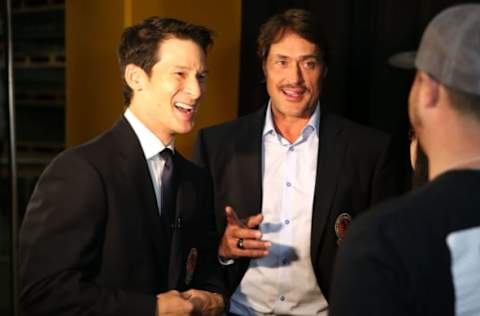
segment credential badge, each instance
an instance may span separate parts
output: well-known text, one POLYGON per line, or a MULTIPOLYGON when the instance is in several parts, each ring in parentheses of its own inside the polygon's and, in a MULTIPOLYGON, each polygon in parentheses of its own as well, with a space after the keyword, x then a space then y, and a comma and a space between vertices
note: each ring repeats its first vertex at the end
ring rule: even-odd
POLYGON ((340 245, 345 236, 346 231, 348 227, 352 220, 352 219, 351 215, 345 212, 338 215, 338 216, 335 222, 335 231, 337 238, 337 245, 340 245))
POLYGON ((192 280, 197 261, 198 253, 197 249, 196 248, 192 248, 189 253, 187 258, 186 265, 185 284, 188 285, 192 280))

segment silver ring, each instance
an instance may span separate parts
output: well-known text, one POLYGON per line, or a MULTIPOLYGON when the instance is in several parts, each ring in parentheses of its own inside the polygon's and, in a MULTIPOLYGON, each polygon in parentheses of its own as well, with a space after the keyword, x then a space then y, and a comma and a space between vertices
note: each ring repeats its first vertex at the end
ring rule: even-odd
POLYGON ((242 238, 238 239, 237 243, 237 247, 240 249, 244 249, 244 240, 245 239, 242 238))

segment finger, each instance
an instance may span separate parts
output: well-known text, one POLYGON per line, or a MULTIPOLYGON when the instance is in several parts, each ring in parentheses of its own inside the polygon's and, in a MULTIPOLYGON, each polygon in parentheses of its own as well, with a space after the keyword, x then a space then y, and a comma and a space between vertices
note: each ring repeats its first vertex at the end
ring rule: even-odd
POLYGON ((244 250, 264 250, 262 251, 268 250, 271 246, 271 242, 267 241, 263 241, 251 239, 243 239, 243 244, 244 250))
POLYGON ((257 229, 241 228, 237 228, 239 229, 232 230, 231 234, 228 235, 229 239, 234 239, 235 243, 236 243, 239 238, 250 239, 255 239, 259 240, 261 239, 263 235, 261 231, 257 229))
POLYGON ((258 227, 263 220, 263 215, 261 214, 256 214, 258 215, 248 217, 246 221, 246 226, 250 228, 253 228, 258 227))
POLYGON ((193 294, 193 290, 190 290, 180 293, 181 297, 188 300, 194 293, 193 294))
POLYGON ((218 252, 219 256, 224 257, 235 259, 241 257, 263 257, 268 255, 268 249, 271 245, 271 243, 267 241, 257 241, 257 243, 252 239, 248 240, 244 239, 244 250, 237 247, 238 238, 231 238, 227 240, 223 239, 219 247, 218 252), (245 249, 245 246, 254 248, 252 249, 245 249))
POLYGON ((202 311, 204 303, 204 301, 199 297, 194 297, 189 300, 192 304, 193 306, 193 310, 197 312, 198 312, 202 311))
POLYGON ((171 295, 178 296, 180 295, 180 292, 176 290, 169 290, 167 293, 171 295))
POLYGON ((225 207, 225 211, 227 222, 227 223, 231 225, 241 226, 245 225, 240 221, 233 208, 229 206, 227 206, 225 207))
POLYGON ((245 257, 256 258, 268 256, 269 252, 268 250, 250 249, 240 249, 236 248, 239 250, 234 251, 236 257, 245 257))

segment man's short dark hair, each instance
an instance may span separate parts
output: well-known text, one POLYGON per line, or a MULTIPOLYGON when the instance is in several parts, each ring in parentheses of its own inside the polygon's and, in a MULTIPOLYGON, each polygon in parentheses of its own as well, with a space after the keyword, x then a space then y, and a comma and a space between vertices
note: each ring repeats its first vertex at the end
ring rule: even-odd
POLYGON ((476 120, 480 122, 480 95, 475 94, 461 91, 457 89, 445 86, 451 104, 454 109, 461 113, 469 116, 473 116, 476 120))
POLYGON ((325 38, 318 20, 310 12, 300 9, 290 9, 282 13, 271 17, 266 23, 262 25, 258 39, 258 46, 257 53, 262 63, 265 63, 268 56, 271 45, 281 40, 284 34, 289 31, 297 34, 301 37, 317 46, 320 54, 320 61, 325 64, 327 63, 327 48, 325 38))
POLYGON ((124 101, 127 106, 130 103, 133 92, 125 80, 124 76, 126 65, 133 64, 143 69, 149 76, 153 67, 157 62, 157 52, 160 45, 165 39, 174 38, 191 40, 200 46, 206 54, 208 48, 213 44, 213 35, 211 31, 205 27, 188 23, 172 18, 164 18, 156 16, 147 19, 140 23, 127 28, 123 32, 118 49, 118 57, 123 85, 123 93, 124 101))

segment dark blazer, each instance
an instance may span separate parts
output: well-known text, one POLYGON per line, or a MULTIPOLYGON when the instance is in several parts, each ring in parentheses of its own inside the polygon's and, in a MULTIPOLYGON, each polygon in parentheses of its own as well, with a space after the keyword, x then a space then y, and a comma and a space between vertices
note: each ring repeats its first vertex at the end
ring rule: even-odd
MULTIPOLYGON (((394 167, 389 155, 389 137, 382 133, 357 124, 322 110, 320 121, 319 146, 311 232, 311 258, 317 281, 324 295, 328 298, 333 262, 338 245, 335 224, 338 215, 346 212, 353 217, 378 201, 396 192, 396 184, 393 171, 394 167)), ((261 165, 262 135, 265 117, 266 108, 232 122, 200 130, 194 152, 194 161, 208 169, 213 180, 214 194, 214 205, 216 214, 217 230, 224 231, 226 224, 224 209, 227 205, 232 206, 242 218, 253 215, 261 211, 262 203, 262 169, 261 165)), ((233 292, 239 284, 248 267, 249 259, 239 259, 232 265, 225 267, 229 294, 233 292)))
POLYGON ((206 172, 183 158, 177 151, 174 158, 176 168, 179 172, 176 214, 181 220, 181 224, 172 235, 171 253, 166 253, 161 244, 162 231, 158 207, 151 178, 143 151, 136 135, 126 119, 122 118, 111 130, 88 143, 60 154, 46 169, 39 180, 28 206, 20 234, 20 263, 21 305, 26 315, 155 315, 156 295, 169 289, 184 290, 191 287, 222 293, 222 289, 216 252, 218 242, 211 203, 211 183, 206 172), (186 280, 187 258, 194 247, 198 252, 198 260, 190 284, 186 280), (165 256, 169 256, 170 271, 167 273, 160 268, 165 256))

